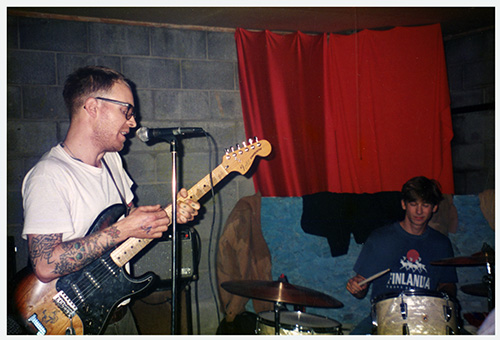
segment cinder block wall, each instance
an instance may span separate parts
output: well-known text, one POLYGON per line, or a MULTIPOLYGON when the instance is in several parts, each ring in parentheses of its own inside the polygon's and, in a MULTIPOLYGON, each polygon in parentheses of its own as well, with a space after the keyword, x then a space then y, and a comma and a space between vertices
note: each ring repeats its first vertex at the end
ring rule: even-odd
POLYGON ((478 31, 446 38, 444 42, 450 90, 454 136, 452 143, 452 151, 455 185, 456 194, 477 194, 486 189, 493 189, 495 184, 495 64, 495 36, 494 27, 478 31))
MULTIPOLYGON (((119 70, 135 82, 140 125, 149 127, 200 126, 211 135, 216 145, 202 137, 181 140, 179 144, 179 185, 190 188, 221 162, 223 149, 247 139, 244 131, 238 85, 236 52, 233 32, 208 30, 178 29, 149 25, 133 25, 21 17, 7 15, 7 22, 7 100, 7 233, 14 242, 17 252, 9 257, 17 271, 27 264, 27 246, 21 238, 22 218, 21 183, 25 174, 44 152, 64 138, 69 122, 62 99, 63 80, 73 69, 87 64, 106 65, 119 70)), ((494 103, 494 29, 446 39, 445 46, 449 75, 455 137, 452 144, 457 194, 477 193, 494 186, 494 109, 485 109, 480 104, 494 103)), ((255 193, 250 176, 232 175, 217 187, 215 199, 203 199, 204 209, 201 220, 194 224, 202 240, 199 280, 192 284, 194 334, 215 334, 219 319, 212 289, 216 285, 215 266, 216 242, 227 216, 239 198, 255 193)), ((170 203, 171 161, 170 146, 165 143, 147 145, 134 136, 126 146, 123 155, 126 167, 136 184, 137 204, 170 203)))

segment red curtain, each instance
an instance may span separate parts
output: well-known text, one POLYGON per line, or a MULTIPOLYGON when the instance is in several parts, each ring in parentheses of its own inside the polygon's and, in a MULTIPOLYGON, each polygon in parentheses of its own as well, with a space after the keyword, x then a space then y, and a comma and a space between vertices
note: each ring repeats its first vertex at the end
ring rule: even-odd
POLYGON ((260 162, 254 177, 255 188, 265 196, 298 196, 323 191, 356 193, 400 190, 403 183, 411 177, 422 175, 437 179, 446 193, 454 193, 450 142, 453 136, 449 100, 449 93, 440 25, 431 25, 422 27, 404 28, 400 27, 385 31, 365 30, 353 35, 324 34, 312 36, 301 33, 282 35, 267 31, 254 33, 241 29, 236 31, 241 99, 246 133, 266 139, 274 146, 271 159, 260 162))

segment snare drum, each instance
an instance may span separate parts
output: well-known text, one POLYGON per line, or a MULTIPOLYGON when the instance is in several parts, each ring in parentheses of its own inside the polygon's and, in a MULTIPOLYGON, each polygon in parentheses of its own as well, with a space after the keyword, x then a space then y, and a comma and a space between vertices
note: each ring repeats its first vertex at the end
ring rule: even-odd
POLYGON ((445 293, 410 289, 397 294, 386 294, 372 300, 372 319, 378 335, 422 335, 427 334, 444 335, 459 334, 458 325, 458 304, 454 303, 445 293))
MULTIPOLYGON (((342 335, 341 324, 334 320, 321 316, 305 313, 298 311, 281 311, 279 314, 279 335, 342 335)), ((256 329, 256 334, 261 335, 275 335, 275 315, 274 311, 266 311, 258 314, 256 329)))

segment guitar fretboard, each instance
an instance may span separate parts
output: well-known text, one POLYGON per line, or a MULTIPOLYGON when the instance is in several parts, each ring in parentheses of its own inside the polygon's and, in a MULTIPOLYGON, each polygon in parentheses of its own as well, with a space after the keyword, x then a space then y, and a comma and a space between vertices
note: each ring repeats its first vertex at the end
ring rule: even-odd
MULTIPOLYGON (((120 267, 124 266, 128 262, 153 240, 148 238, 141 239, 131 237, 125 241, 110 254, 111 259, 120 267)), ((201 180, 190 189, 188 191, 188 198, 194 201, 197 201, 205 195, 211 188, 220 182, 223 178, 227 176, 229 172, 228 173, 221 163, 219 166, 201 180)), ((172 221, 172 207, 170 204, 165 210, 171 221, 172 221)), ((185 199, 181 199, 178 201, 182 201, 185 199)))

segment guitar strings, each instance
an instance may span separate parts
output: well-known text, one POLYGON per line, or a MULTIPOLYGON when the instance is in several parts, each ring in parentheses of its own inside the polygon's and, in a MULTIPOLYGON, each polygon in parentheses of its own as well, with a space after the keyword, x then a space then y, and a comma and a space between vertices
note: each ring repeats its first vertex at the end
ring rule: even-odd
MULTIPOLYGON (((80 307, 84 305, 87 299, 93 291, 98 289, 95 284, 91 282, 89 278, 88 278, 83 274, 73 283, 77 285, 78 291, 71 287, 77 298, 77 302, 74 302, 77 307, 80 307)), ((106 283, 111 278, 115 275, 102 263, 98 263, 98 268, 96 268, 95 272, 89 272, 94 280, 98 285, 102 285, 106 283)), ((112 260, 109 264, 108 257, 108 259, 101 260, 107 263, 105 264, 114 270, 118 271, 122 270, 112 260)), ((101 261, 99 259, 95 261, 101 261)))

